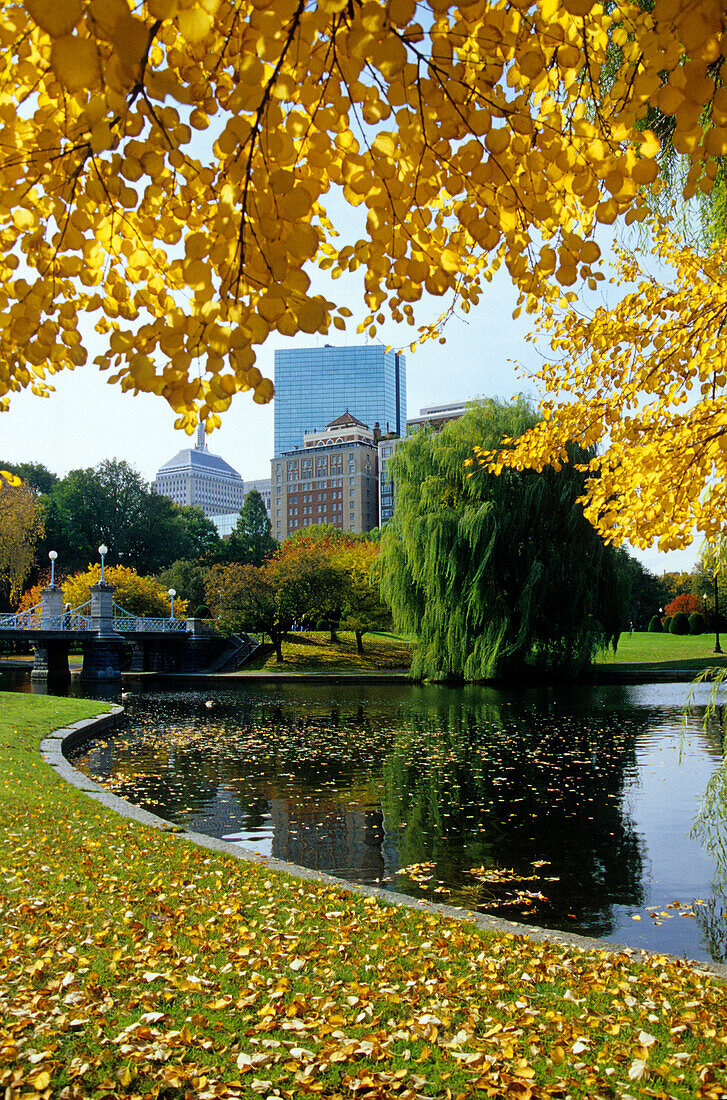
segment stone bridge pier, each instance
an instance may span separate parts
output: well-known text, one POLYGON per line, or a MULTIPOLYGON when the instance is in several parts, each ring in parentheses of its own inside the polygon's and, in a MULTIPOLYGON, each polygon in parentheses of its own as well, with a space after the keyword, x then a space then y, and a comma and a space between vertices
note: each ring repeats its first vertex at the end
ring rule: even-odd
POLYGON ((103 681, 121 680, 120 658, 121 652, 124 647, 124 637, 114 632, 113 586, 105 581, 101 581, 91 587, 91 628, 93 635, 83 640, 83 665, 80 680, 103 681))
POLYGON ((70 640, 62 636, 63 592, 58 586, 54 585, 42 589, 41 628, 49 633, 43 639, 34 641, 34 663, 31 675, 32 682, 53 680, 58 682, 70 679, 68 656, 70 640))

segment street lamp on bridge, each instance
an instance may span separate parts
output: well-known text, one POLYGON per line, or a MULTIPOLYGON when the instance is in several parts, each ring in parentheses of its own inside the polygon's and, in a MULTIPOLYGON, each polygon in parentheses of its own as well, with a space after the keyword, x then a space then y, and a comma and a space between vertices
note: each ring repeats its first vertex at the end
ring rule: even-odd
POLYGON ((51 562, 51 572, 50 587, 53 588, 55 587, 54 577, 55 563, 57 559, 58 555, 55 550, 50 550, 48 556, 51 562))
POLYGON ((108 547, 104 544, 102 544, 97 548, 101 558, 101 574, 100 583, 105 584, 104 574, 105 564, 105 557, 108 552, 108 547))
POLYGON ((168 590, 169 597, 170 595, 171 604, 170 619, 174 619, 174 599, 176 595, 176 591, 173 587, 168 590))

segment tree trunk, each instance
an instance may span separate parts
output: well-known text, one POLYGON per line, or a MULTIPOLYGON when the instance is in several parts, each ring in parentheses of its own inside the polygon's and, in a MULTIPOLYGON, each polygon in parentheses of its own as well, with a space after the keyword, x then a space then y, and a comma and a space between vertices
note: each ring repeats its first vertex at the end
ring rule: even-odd
POLYGON ((364 653, 364 649, 362 643, 363 631, 354 631, 356 640, 357 649, 357 653, 360 655, 364 653))
POLYGON ((282 633, 276 632, 271 635, 271 640, 275 650, 276 660, 279 664, 283 662, 282 647, 282 633))
POLYGON ((330 642, 333 644, 338 644, 339 640, 336 630, 336 625, 332 621, 329 625, 330 633, 330 642))

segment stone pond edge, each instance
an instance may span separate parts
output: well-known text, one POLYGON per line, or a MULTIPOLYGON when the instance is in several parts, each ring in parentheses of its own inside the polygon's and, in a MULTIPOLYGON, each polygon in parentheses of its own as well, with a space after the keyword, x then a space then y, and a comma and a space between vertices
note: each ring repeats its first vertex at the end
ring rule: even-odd
MULTIPOLYGON (((113 794, 72 766, 65 754, 103 731, 116 725, 124 711, 123 706, 112 706, 110 711, 72 723, 53 731, 40 742, 41 758, 66 782, 117 814, 140 824, 159 829, 197 846, 284 873, 300 880, 330 885, 359 896, 374 898, 385 904, 400 906, 468 923, 486 931, 522 936, 536 942, 548 942, 579 951, 606 951, 616 954, 625 954, 637 962, 647 960, 651 953, 609 941, 600 940, 558 930, 552 930, 521 924, 492 916, 401 894, 381 888, 359 884, 272 857, 266 857, 235 844, 183 829, 113 794)), ((662 957, 689 965, 695 972, 714 975, 727 981, 727 964, 688 960, 661 952, 655 953, 662 957)))

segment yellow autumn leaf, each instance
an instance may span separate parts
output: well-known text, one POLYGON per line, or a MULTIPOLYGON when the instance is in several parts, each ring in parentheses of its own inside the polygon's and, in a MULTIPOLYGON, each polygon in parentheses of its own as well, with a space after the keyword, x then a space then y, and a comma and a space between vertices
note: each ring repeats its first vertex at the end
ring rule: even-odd
POLYGON ((150 32, 144 21, 130 14, 124 14, 118 18, 113 27, 110 36, 115 51, 123 63, 131 68, 139 66, 147 51, 150 41, 150 32))
POLYGON ((209 35, 214 23, 213 15, 199 7, 192 7, 178 12, 176 18, 181 32, 186 41, 193 45, 203 41, 209 35))
POLYGON ((67 35, 54 41, 51 51, 51 66, 60 84, 69 92, 98 87, 101 81, 101 70, 99 56, 95 43, 90 38, 80 38, 76 36, 67 35))
POLYGON ((152 18, 156 19, 165 20, 174 18, 178 12, 179 0, 147 0, 147 9, 152 18))
POLYGON ((90 28, 96 36, 110 41, 118 21, 130 17, 130 10, 127 0, 91 0, 87 10, 87 16, 90 28))
POLYGON ((54 38, 58 38, 70 34, 80 21, 82 17, 82 9, 81 0, 25 0, 24 6, 30 15, 39 27, 54 38))

